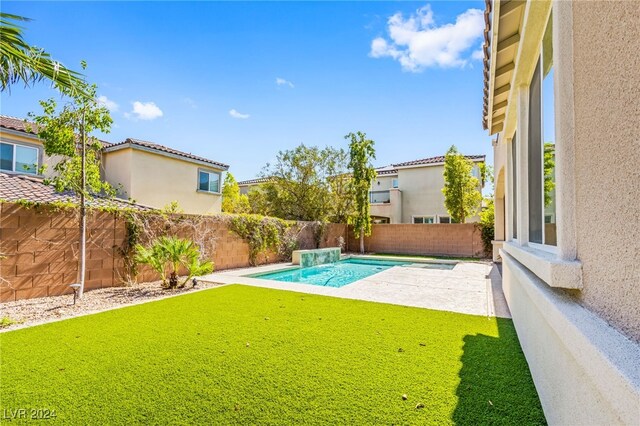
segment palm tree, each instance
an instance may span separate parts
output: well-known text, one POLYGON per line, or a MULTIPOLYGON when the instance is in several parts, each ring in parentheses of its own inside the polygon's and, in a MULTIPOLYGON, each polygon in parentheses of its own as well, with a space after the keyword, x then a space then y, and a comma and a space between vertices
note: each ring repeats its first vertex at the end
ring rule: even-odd
POLYGON ((18 22, 27 22, 31 19, 16 15, 0 12, 0 91, 10 90, 10 86, 21 81, 27 86, 46 79, 50 80, 62 91, 84 94, 80 85, 82 76, 80 73, 68 69, 54 59, 44 50, 26 43, 23 38, 23 29, 18 22))

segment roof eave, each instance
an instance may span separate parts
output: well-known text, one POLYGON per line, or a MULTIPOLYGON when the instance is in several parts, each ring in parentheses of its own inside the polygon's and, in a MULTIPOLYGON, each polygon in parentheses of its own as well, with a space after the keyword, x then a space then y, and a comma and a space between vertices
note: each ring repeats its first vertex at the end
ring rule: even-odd
POLYGON ((195 159, 180 155, 149 147, 140 145, 133 142, 128 141, 126 142, 105 147, 101 150, 105 153, 107 153, 129 148, 152 153, 175 159, 200 165, 210 168, 213 168, 222 171, 226 171, 229 169, 229 165, 218 163, 213 163, 201 160, 195 159))

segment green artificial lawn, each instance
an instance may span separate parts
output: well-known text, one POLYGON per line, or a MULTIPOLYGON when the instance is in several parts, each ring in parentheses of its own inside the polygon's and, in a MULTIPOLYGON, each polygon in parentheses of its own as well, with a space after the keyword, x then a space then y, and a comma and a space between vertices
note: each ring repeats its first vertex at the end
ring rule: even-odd
POLYGON ((18 408, 55 410, 56 420, 72 424, 194 423, 205 424, 519 424, 545 424, 544 416, 511 320, 475 316, 236 285, 232 285, 163 300, 1 334, 0 411, 5 417, 18 408))

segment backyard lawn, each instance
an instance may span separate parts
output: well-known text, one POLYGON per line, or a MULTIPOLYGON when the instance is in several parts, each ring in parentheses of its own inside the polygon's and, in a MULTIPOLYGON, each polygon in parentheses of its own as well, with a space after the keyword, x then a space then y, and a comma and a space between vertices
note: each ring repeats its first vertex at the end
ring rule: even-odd
POLYGON ((20 408, 54 410, 58 420, 74 424, 189 423, 214 424, 291 424, 296 423, 319 424, 545 424, 543 413, 511 320, 482 317, 236 285, 232 285, 107 312, 0 334, 0 412, 6 416, 20 408))

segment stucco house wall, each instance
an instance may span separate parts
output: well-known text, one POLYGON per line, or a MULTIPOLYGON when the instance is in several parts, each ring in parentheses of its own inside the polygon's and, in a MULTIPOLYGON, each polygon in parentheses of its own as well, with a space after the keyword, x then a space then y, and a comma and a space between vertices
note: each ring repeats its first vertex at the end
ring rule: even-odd
MULTIPOLYGON (((640 424, 640 267, 640 226, 638 221, 640 165, 640 87, 638 80, 640 41, 640 10, 634 2, 572 2, 547 0, 524 2, 521 34, 504 124, 498 135, 495 162, 497 176, 496 203, 505 203, 504 214, 496 214, 496 228, 504 232, 504 244, 500 252, 503 262, 503 289, 548 422, 552 424, 640 424), (557 246, 545 246, 529 242, 528 155, 529 85, 548 18, 553 22, 554 111, 555 117, 557 246)), ((494 1, 494 33, 500 6, 506 3, 494 1)))

